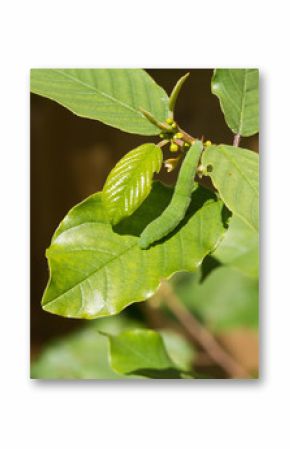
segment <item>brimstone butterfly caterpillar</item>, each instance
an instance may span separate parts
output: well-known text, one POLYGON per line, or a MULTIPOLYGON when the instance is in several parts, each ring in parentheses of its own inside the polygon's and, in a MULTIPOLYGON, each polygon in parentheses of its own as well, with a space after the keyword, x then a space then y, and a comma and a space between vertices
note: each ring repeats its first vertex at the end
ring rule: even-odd
POLYGON ((139 241, 139 245, 141 249, 147 249, 152 244, 160 240, 174 230, 184 217, 189 206, 191 199, 192 190, 194 185, 194 178, 203 147, 203 145, 201 141, 196 140, 194 144, 192 144, 187 153, 181 167, 178 177, 173 195, 170 203, 160 216, 147 225, 141 234, 139 241))

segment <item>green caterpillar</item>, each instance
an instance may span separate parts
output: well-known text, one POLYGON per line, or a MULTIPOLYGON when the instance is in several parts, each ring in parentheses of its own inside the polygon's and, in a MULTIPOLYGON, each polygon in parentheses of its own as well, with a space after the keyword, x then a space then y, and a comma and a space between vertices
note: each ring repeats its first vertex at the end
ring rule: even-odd
POLYGON ((191 201, 191 195, 194 183, 194 178, 202 150, 203 146, 201 141, 196 140, 194 144, 189 149, 186 155, 180 170, 174 192, 170 203, 159 217, 147 225, 141 234, 139 241, 139 245, 141 249, 146 249, 153 243, 160 240, 174 230, 184 217, 191 201))

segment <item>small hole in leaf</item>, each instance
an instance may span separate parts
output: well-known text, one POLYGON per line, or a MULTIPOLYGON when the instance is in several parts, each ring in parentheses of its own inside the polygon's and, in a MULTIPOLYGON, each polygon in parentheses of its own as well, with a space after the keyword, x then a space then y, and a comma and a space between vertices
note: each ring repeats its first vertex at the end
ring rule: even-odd
POLYGON ((212 172, 213 171, 213 167, 210 163, 207 167, 207 172, 212 172))

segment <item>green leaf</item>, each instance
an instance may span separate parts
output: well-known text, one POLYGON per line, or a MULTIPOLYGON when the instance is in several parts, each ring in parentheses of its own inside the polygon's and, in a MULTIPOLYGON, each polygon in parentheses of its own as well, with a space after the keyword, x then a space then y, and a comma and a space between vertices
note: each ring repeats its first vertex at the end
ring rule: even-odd
POLYGON ((258 282, 229 267, 220 267, 213 270, 201 284, 197 276, 189 274, 185 277, 179 283, 175 284, 175 290, 178 295, 186 304, 188 308, 202 320, 213 332, 217 332, 239 328, 257 328, 258 324, 258 282))
POLYGON ((42 300, 43 310, 62 316, 87 319, 116 314, 133 302, 142 301, 152 296, 157 289, 161 280, 169 277, 176 271, 195 271, 205 256, 216 248, 225 231, 222 215, 223 204, 205 189, 199 188, 193 192, 191 205, 184 220, 175 231, 167 239, 145 251, 138 248, 138 238, 145 226, 160 214, 169 203, 173 190, 158 183, 154 183, 151 193, 138 210, 129 218, 125 219, 113 230, 102 203, 101 193, 94 194, 71 210, 57 229, 47 253, 50 270, 50 279, 42 300))
POLYGON ((184 83, 187 79, 189 77, 190 73, 188 72, 178 80, 171 93, 169 99, 169 109, 173 114, 175 107, 175 105, 181 89, 184 83))
POLYGON ((211 146, 204 151, 202 159, 202 163, 207 169, 207 173, 228 208, 243 220, 257 232, 259 227, 259 158, 258 154, 248 150, 225 145, 211 146))
MULTIPOLYGON (((157 331, 161 335, 166 351, 176 367, 184 372, 190 372, 192 368, 195 357, 195 350, 192 344, 188 342, 185 338, 175 331, 170 328, 163 328, 157 331)), ((138 322, 130 318, 125 315, 126 311, 116 316, 108 318, 102 318, 95 321, 97 323, 101 333, 107 336, 118 336, 121 332, 136 329, 140 329, 145 327, 142 322, 138 322)))
POLYGON ((231 217, 229 224, 229 228, 225 235, 225 236, 221 243, 217 248, 213 255, 216 258, 222 263, 237 269, 247 275, 254 278, 258 278, 259 270, 259 234, 251 228, 243 221, 235 215, 231 217))
POLYGON ((143 202, 150 192, 152 183, 152 179, 154 172, 159 172, 162 164, 163 154, 160 148, 153 143, 144 144, 129 152, 119 161, 110 173, 103 188, 103 201, 113 224, 117 223, 125 217, 130 216, 143 202))
POLYGON ((170 358, 179 369, 187 372, 191 371, 194 359, 196 354, 195 350, 192 345, 179 334, 171 329, 162 329, 158 331, 161 335, 167 351, 170 357, 170 358))
POLYGON ((180 375, 178 368, 171 359, 168 354, 161 335, 156 331, 145 329, 135 329, 133 330, 127 330, 116 336, 109 336, 110 346, 110 353, 111 365, 114 371, 120 374, 139 374, 155 378, 178 378, 180 375))
MULTIPOLYGON (((110 361, 110 352, 107 334, 117 335, 126 330, 140 328, 143 324, 130 318, 125 313, 117 316, 101 319, 87 323, 78 330, 71 333, 63 337, 57 338, 45 345, 41 352, 31 365, 31 377, 37 379, 102 379, 143 378, 152 373, 144 372, 144 375, 123 375, 117 373, 111 368, 110 361)), ((191 370, 194 356, 194 350, 190 344, 174 331, 165 329, 160 332, 169 358, 173 360, 174 364, 184 371, 188 372, 191 370)), ((156 376, 171 374, 174 370, 166 370, 158 373, 153 373, 156 376)))
POLYGON ((96 120, 130 133, 145 135, 158 135, 160 130, 145 118, 139 109, 141 107, 149 111, 158 120, 162 122, 168 117, 168 97, 165 91, 142 69, 31 69, 31 92, 48 98, 57 102, 79 116, 96 120))
POLYGON ((243 136, 250 136, 259 132, 259 71, 256 69, 216 69, 214 72, 211 85, 213 93, 219 98, 221 107, 227 124, 232 131, 243 136))
POLYGON ((126 377, 116 374, 112 369, 109 362, 109 351, 107 338, 99 333, 100 328, 104 331, 112 331, 121 332, 124 328, 123 317, 121 321, 118 317, 108 318, 87 324, 79 330, 68 335, 57 339, 46 345, 43 351, 32 364, 31 369, 31 377, 39 379, 117 379, 126 377))

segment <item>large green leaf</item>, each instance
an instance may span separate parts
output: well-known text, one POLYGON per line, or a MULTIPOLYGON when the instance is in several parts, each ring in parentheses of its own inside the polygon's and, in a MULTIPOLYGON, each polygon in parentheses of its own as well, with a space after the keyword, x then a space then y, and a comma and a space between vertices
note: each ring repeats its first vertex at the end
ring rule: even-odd
POLYGON ((225 236, 221 243, 217 248, 213 255, 216 258, 222 263, 230 266, 254 278, 258 278, 259 270, 259 234, 251 228, 242 220, 235 215, 231 217, 229 224, 229 228, 225 235, 225 236))
POLYGON ((202 159, 202 163, 207 169, 207 173, 211 178, 221 197, 229 209, 257 231, 259 227, 259 158, 258 154, 248 150, 225 145, 211 146, 204 151, 202 159))
POLYGON ((146 119, 140 111, 140 107, 148 111, 158 120, 162 122, 168 117, 168 97, 165 91, 142 69, 31 69, 31 92, 41 95, 57 102, 79 116, 97 120, 127 132, 145 135, 156 135, 161 131, 146 119))
POLYGON ((151 193, 137 211, 130 217, 124 220, 113 230, 102 203, 101 193, 94 194, 71 210, 60 225, 53 238, 51 246, 47 251, 50 270, 50 279, 42 300, 43 310, 63 316, 88 319, 116 314, 133 302, 143 301, 151 296, 157 289, 162 279, 167 278, 177 271, 194 271, 208 253, 214 250, 225 232, 223 220, 223 204, 203 188, 199 188, 193 193, 191 205, 185 218, 176 230, 163 241, 147 250, 139 250, 138 237, 146 225, 160 214, 169 203, 172 193, 172 189, 155 182, 151 193))
POLYGON ((257 280, 251 278, 229 267, 219 267, 215 269, 201 283, 199 277, 191 274, 186 274, 172 281, 177 294, 186 304, 188 308, 202 320, 215 332, 223 331, 238 328, 256 328, 258 325, 258 284, 257 280))
POLYGON ((110 173, 103 188, 103 201, 113 224, 117 223, 125 217, 131 215, 141 204, 151 191, 152 179, 154 172, 159 172, 162 164, 163 154, 159 146, 149 143, 144 144, 129 152, 119 161, 110 173))
POLYGON ((233 132, 245 136, 249 136, 257 133, 259 129, 259 73, 257 69, 215 69, 212 81, 212 92, 219 98, 222 110, 224 114, 227 125, 231 128, 233 132))
POLYGON ((163 340, 160 334, 155 331, 147 329, 135 329, 133 330, 127 330, 116 336, 109 336, 110 344, 110 351, 111 365, 114 371, 120 374, 139 374, 154 378, 179 378, 181 373, 170 357, 167 351, 163 340))

